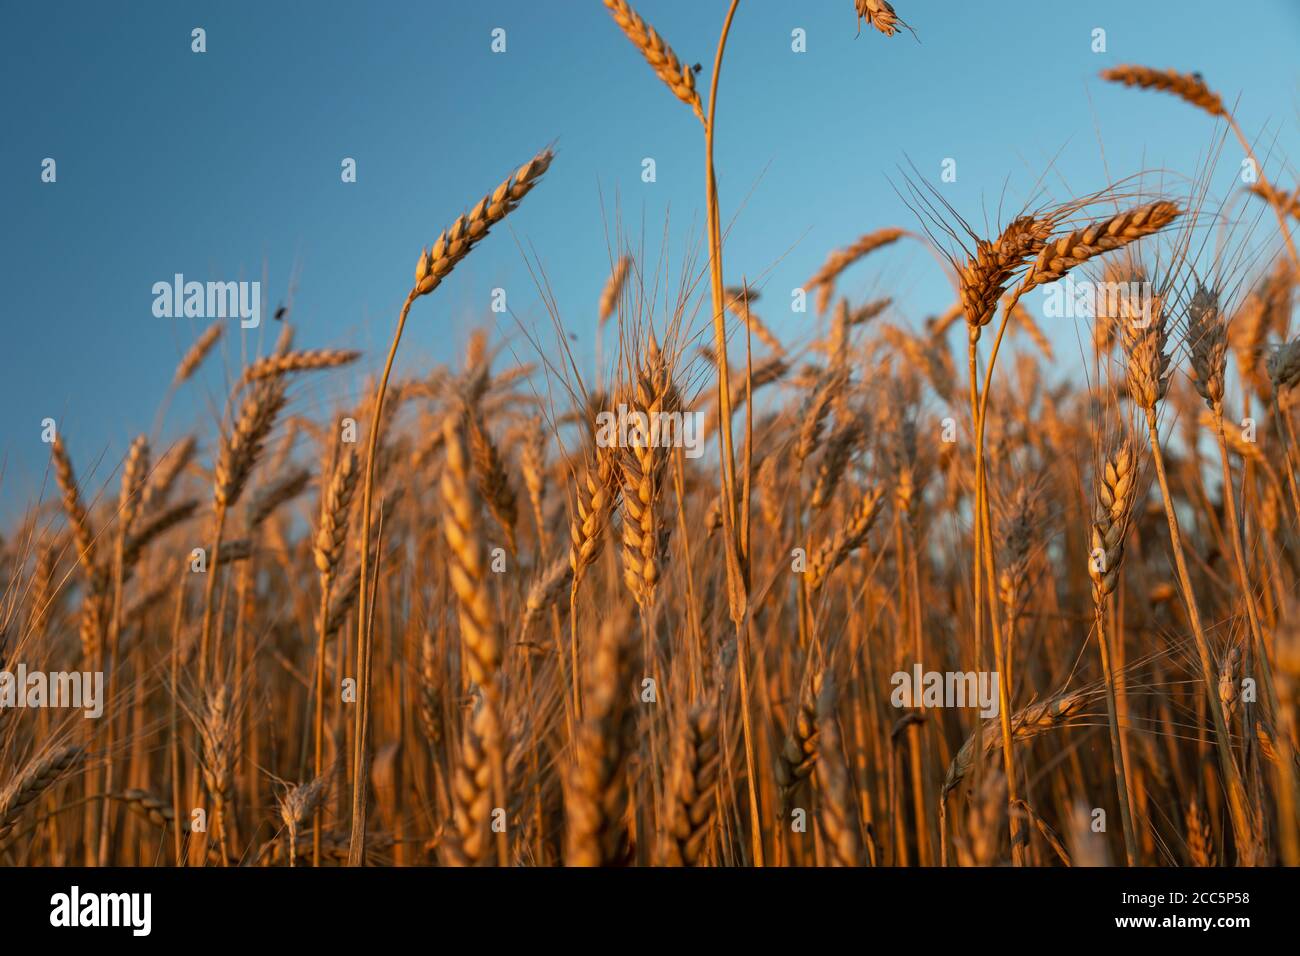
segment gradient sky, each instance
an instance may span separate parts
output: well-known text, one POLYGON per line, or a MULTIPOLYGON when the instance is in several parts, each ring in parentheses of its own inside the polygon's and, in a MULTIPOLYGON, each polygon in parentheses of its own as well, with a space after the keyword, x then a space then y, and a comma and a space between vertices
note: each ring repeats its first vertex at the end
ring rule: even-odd
MULTIPOLYGON (((661 86, 597 0, 433 2, 169 2, 5 3, 0 31, 0 266, 4 374, 0 376, 0 511, 20 511, 42 491, 48 450, 40 441, 40 419, 55 417, 88 488, 107 481, 132 435, 150 428, 179 356, 207 322, 153 317, 151 285, 181 271, 189 280, 263 279, 271 310, 292 292, 299 345, 364 348, 358 367, 295 387, 300 410, 352 389, 380 362, 421 246, 538 149, 554 141, 559 154, 541 186, 434 294, 415 305, 400 364, 409 371, 453 355, 474 323, 487 320, 490 289, 502 286, 520 323, 551 327, 523 254, 537 255, 579 350, 591 350, 596 300, 608 270, 615 219, 657 263, 667 222, 671 275, 703 231, 702 141, 697 120, 661 86), (357 159, 358 183, 340 182, 342 158, 357 159), (206 28, 208 52, 191 53, 190 30, 206 28), (44 157, 57 159, 58 183, 39 181, 44 157), (656 158, 658 182, 641 182, 641 159, 656 158), (490 52, 493 28, 507 30, 507 53, 490 52)), ((724 221, 733 222, 725 254, 729 282, 746 273, 768 293, 763 315, 783 337, 805 336, 812 317, 789 314, 789 289, 802 284, 830 250, 882 225, 919 226, 893 189, 909 159, 976 228, 1017 211, 1041 176, 1052 199, 1089 191, 1145 168, 1191 174, 1213 143, 1213 122, 1176 99, 1104 85, 1096 72, 1121 61, 1200 72, 1231 103, 1282 185, 1294 185, 1300 148, 1300 2, 1293 0, 1138 2, 1045 3, 900 0, 894 5, 920 36, 857 33, 852 0, 744 0, 733 27, 722 79, 716 151, 724 221), (938 183, 943 158, 957 159, 957 183, 938 183), (792 28, 807 30, 807 54, 790 52, 792 28), (1092 28, 1107 30, 1107 53, 1091 52, 1092 28)), ((892 293, 903 308, 892 319, 914 327, 953 300, 933 257, 907 242, 850 271, 839 288, 856 297, 892 293)), ((704 88, 726 4, 717 0, 642 0, 637 7, 688 62, 702 62, 704 88)), ((205 439, 223 395, 220 361, 171 407, 168 436, 198 419, 205 439)), ((1078 361, 1074 326, 1054 330, 1060 364, 1078 361)), ((1230 143, 1214 195, 1231 193, 1239 154, 1230 143)), ((226 367, 239 365, 240 335, 226 335, 226 367)), ((523 356, 528 348, 509 318, 497 316, 523 356)))

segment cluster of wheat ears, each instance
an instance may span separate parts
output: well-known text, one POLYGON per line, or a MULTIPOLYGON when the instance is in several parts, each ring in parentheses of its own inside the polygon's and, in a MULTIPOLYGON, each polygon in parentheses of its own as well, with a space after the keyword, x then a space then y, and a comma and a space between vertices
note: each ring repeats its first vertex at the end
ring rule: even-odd
MULTIPOLYGON (((528 160, 421 252, 386 363, 359 406, 296 415, 293 385, 356 361, 357 352, 294 349, 290 320, 267 355, 239 368, 216 435, 134 441, 111 486, 94 495, 79 485, 62 437, 50 446, 59 500, 32 507, 0 550, 0 667, 106 673, 105 715, 0 708, 0 860, 10 864, 189 865, 897 865, 1298 864, 1296 704, 1300 703, 1300 554, 1294 388, 1300 380, 1300 342, 1287 341, 1298 268, 1291 237, 1300 199, 1264 178, 1212 208, 1203 176, 1178 195, 1145 191, 1140 174, 1091 195, 1025 209, 994 234, 979 237, 930 189, 910 191, 928 233, 947 237, 953 307, 907 332, 888 298, 855 303, 835 293, 841 275, 887 245, 927 240, 910 229, 880 227, 833 254, 804 287, 815 305, 799 342, 783 342, 759 319, 760 286, 727 282, 712 144, 722 55, 737 2, 727 12, 705 101, 693 70, 625 0, 604 0, 617 26, 703 126, 708 263, 671 290, 644 257, 619 248, 592 325, 616 327, 617 354, 588 375, 564 348, 541 347, 537 362, 508 362, 486 332, 472 333, 462 364, 389 381, 407 315, 546 178, 551 151, 528 160), (1068 275, 1142 291, 1097 308, 1083 362, 1049 383, 1050 345, 1021 300, 1068 275), (621 404, 640 412, 705 411, 705 456, 639 439, 611 448, 593 440, 595 415, 621 404), (891 674, 924 671, 997 673, 998 712, 893 703, 891 674), (1007 330, 1026 339, 997 366, 1007 330), (969 333, 964 357, 948 345, 962 322, 969 333)), ((1252 145, 1221 98, 1196 75, 1123 65, 1103 79, 1181 97, 1254 161, 1252 145)), ((224 323, 213 323, 181 361, 172 389, 184 387, 219 346, 224 323)), ((888 37, 905 25, 885 0, 857 0, 858 17, 888 37)))

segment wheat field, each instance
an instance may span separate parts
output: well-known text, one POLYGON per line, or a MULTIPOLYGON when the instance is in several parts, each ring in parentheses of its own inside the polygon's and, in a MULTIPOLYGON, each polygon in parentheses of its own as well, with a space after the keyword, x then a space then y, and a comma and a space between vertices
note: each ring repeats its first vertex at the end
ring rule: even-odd
MULTIPOLYGON (((232 369, 219 429, 168 439, 143 431, 102 488, 78 483, 83 451, 59 434, 48 445, 51 491, 0 538, 0 670, 104 674, 104 714, 0 706, 0 861, 7 865, 240 866, 1263 866, 1300 864, 1296 713, 1300 705, 1300 502, 1296 410, 1300 341, 1292 339, 1300 191, 1268 176, 1219 196, 1203 166, 1156 174, 1134 169, 1097 191, 1023 208, 983 235, 918 177, 903 184, 917 221, 869 223, 804 284, 809 311, 783 342, 769 318, 787 302, 726 255, 713 148, 720 68, 738 1, 729 4, 712 67, 698 72, 626 0, 603 0, 613 22, 603 40, 644 58, 657 82, 697 119, 705 162, 703 253, 671 278, 632 245, 615 241, 592 324, 616 346, 595 365, 569 351, 561 319, 513 339, 478 328, 459 362, 398 375, 403 327, 425 318, 443 280, 505 221, 544 237, 527 199, 564 155, 546 147, 499 181, 491 170, 421 251, 387 354, 358 402, 302 409, 302 382, 322 388, 360 366, 358 351, 295 348, 292 309, 263 353, 232 369), (851 302, 836 286, 894 244, 926 246, 953 305, 942 316, 905 315, 887 295, 851 302), (1025 303, 1059 281, 1120 292, 1097 300, 1086 357, 1059 355, 1025 303), (698 448, 635 429, 610 442, 601 424, 620 408, 639 421, 700 422, 698 448), (899 689, 931 672, 992 694, 984 709, 899 689)), ((1100 77, 1199 111, 1213 149, 1255 152, 1226 101, 1196 74, 1128 65, 1100 77)), ((192 342, 161 405, 189 386, 238 328, 215 322, 192 342)), ((863 43, 910 43, 911 28, 886 0, 856 0, 863 43)))

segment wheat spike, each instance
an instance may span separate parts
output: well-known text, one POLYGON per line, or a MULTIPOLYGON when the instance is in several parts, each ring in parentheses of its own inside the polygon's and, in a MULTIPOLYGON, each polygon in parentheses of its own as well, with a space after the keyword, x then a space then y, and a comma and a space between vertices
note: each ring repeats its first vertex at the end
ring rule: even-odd
POLYGON ((76 544, 78 559, 88 576, 97 574, 94 553, 96 536, 87 511, 82 501, 72 464, 60 437, 56 435, 51 447, 51 455, 57 484, 61 493, 64 510, 76 544))
POLYGON ((1160 91, 1170 93, 1203 110, 1213 116, 1227 116, 1221 97, 1209 89, 1199 74, 1183 74, 1171 69, 1163 70, 1129 64, 1103 70, 1100 76, 1105 80, 1127 86, 1160 91))
POLYGON ((775 776, 784 804, 788 804, 789 799, 800 783, 810 775, 816 762, 819 744, 818 731, 817 706, 824 682, 823 672, 819 670, 809 673, 802 683, 798 703, 788 732, 779 751, 775 768, 775 776))
POLYGON ((140 510, 144 486, 147 479, 150 466, 150 451, 148 439, 144 436, 139 436, 132 442, 123 465, 118 506, 119 533, 125 538, 130 535, 140 510))
POLYGON ((598 326, 603 327, 615 311, 622 294, 630 270, 631 262, 630 256, 622 255, 616 262, 602 290, 598 308, 598 326))
POLYGON ((1052 219, 1024 215, 1014 218, 994 241, 977 240, 975 251, 959 272, 959 296, 968 326, 976 330, 989 322, 1008 283, 1014 274, 1043 250, 1054 223, 1052 219))
POLYGON ((673 50, 652 27, 647 24, 625 0, 603 0, 615 22, 642 54, 650 66, 678 99, 689 106, 702 124, 705 119, 699 94, 695 87, 694 70, 680 62, 673 50))
POLYGON ((886 0, 855 0, 856 13, 859 19, 859 28, 863 21, 888 37, 892 37, 896 32, 900 24, 907 26, 897 15, 891 4, 886 0))
POLYGON ((555 605, 566 589, 570 587, 573 579, 573 570, 568 556, 561 556, 551 563, 530 587, 525 600, 525 612, 523 623, 525 629, 535 624, 549 608, 555 605))
MULTIPOLYGON (((1073 718, 1079 716, 1094 695, 1090 692, 1079 691, 1063 694, 1030 705, 1015 713, 1011 719, 1012 741, 1016 742, 1031 739, 1066 724, 1073 718)), ((960 784, 973 766, 979 730, 969 736, 949 766, 943 786, 944 798, 960 784)), ((999 721, 995 719, 982 723, 983 752, 986 758, 998 752, 1002 745, 1001 728, 999 721)))
POLYGON ((20 814, 63 775, 78 766, 85 757, 85 749, 75 745, 67 745, 49 750, 31 760, 23 769, 0 793, 0 846, 8 839, 20 814))
POLYGON ((703 863, 716 813, 716 785, 720 760, 719 742, 717 737, 718 709, 716 701, 695 706, 680 722, 673 744, 673 762, 669 787, 670 806, 666 813, 669 821, 664 836, 663 860, 669 866, 691 866, 703 863))
POLYGON ((509 550, 513 553, 516 549, 515 531, 518 515, 517 498, 511 486, 499 451, 483 424, 480 409, 475 407, 466 412, 466 428, 473 467, 478 479, 480 491, 494 517, 505 533, 509 550))
POLYGON ((458 761, 452 775, 453 834, 444 841, 443 854, 447 865, 462 867, 482 865, 488 858, 491 847, 492 783, 492 763, 500 745, 500 729, 494 706, 486 697, 479 697, 471 718, 464 727, 458 761))
POLYGON ((417 264, 413 294, 419 296, 430 294, 480 240, 486 236, 492 226, 504 219, 536 184, 548 169, 554 155, 550 149, 545 149, 523 165, 499 185, 493 193, 485 197, 467 214, 463 214, 435 240, 431 248, 423 250, 417 264))
POLYGON ((815 769, 820 803, 820 820, 831 866, 857 867, 862 864, 863 850, 849 774, 844 759, 838 718, 835 712, 836 693, 833 680, 826 680, 817 703, 818 737, 818 756, 815 769))
POLYGON ((1131 398, 1138 407, 1150 411, 1166 396, 1171 370, 1171 358, 1168 348, 1168 317, 1165 302, 1161 297, 1153 295, 1149 305, 1150 313, 1144 322, 1130 321, 1124 324, 1122 340, 1126 358, 1126 382, 1131 398))
POLYGON ((1096 499, 1090 542, 1089 572, 1093 582, 1094 603, 1099 605, 1116 589, 1123 561, 1124 545, 1137 488, 1136 482, 1137 462, 1135 447, 1129 442, 1125 441, 1104 460, 1097 478, 1096 499))
POLYGON ((285 401, 284 380, 278 376, 261 382, 245 396, 235 423, 222 446, 215 470, 214 495, 216 505, 220 508, 230 508, 236 504, 246 486, 254 466, 262 453, 264 444, 285 401))
POLYGON ((603 866, 624 862, 628 852, 625 813, 628 796, 624 768, 632 742, 633 726, 631 671, 631 647, 625 622, 609 618, 602 624, 589 660, 582 724, 575 729, 573 762, 565 797, 566 835, 565 864, 572 866, 603 866))
POLYGON ((1293 192, 1287 193, 1277 189, 1264 180, 1259 180, 1247 187, 1250 192, 1262 198, 1271 205, 1295 219, 1300 220, 1300 188, 1293 192))
POLYGON ((864 493, 852 510, 846 525, 837 530, 809 559, 806 573, 809 587, 813 591, 819 590, 826 582, 830 574, 851 554, 863 546, 880 510, 883 494, 879 488, 873 488, 864 493))
POLYGON ((347 530, 350 507, 356 491, 358 474, 358 457, 354 448, 349 446, 340 453, 328 486, 321 502, 319 525, 313 548, 314 561, 324 584, 335 576, 342 556, 347 530))
POLYGON ((598 557, 603 543, 604 532, 610 521, 619 494, 617 470, 611 454, 604 449, 596 448, 590 453, 586 464, 575 480, 575 513, 570 525, 570 563, 575 575, 575 581, 580 580, 584 572, 598 557))
POLYGON ((315 349, 271 355, 256 361, 246 367, 240 381, 241 386, 254 382, 298 372, 336 368, 356 361, 361 353, 357 351, 332 349, 315 349))
POLYGON ((1198 800, 1194 798, 1187 804, 1186 823, 1188 851, 1191 865, 1198 867, 1216 867, 1215 849, 1208 821, 1202 814, 1198 800))
POLYGON ((1194 384, 1198 392, 1211 410, 1216 413, 1221 412, 1224 395, 1227 350, 1228 346, 1226 324, 1218 304, 1218 295, 1199 284, 1188 307, 1188 319, 1186 335, 1193 370, 1195 374, 1194 384))
POLYGON ((1036 286, 1056 281, 1078 265, 1106 252, 1117 249, 1161 230, 1181 215, 1181 210, 1175 203, 1162 200, 1133 208, 1048 241, 1026 273, 1019 290, 1020 295, 1036 286))
POLYGON ((652 433, 661 414, 671 414, 679 409, 680 403, 665 360, 652 339, 649 356, 638 371, 628 406, 646 428, 630 430, 628 445, 619 463, 623 487, 623 549, 624 581, 639 606, 648 607, 653 601, 659 579, 660 561, 660 524, 658 514, 664 471, 668 461, 667 451, 652 433))
POLYGON ((1266 361, 1266 369, 1275 390, 1289 389, 1300 382, 1300 339, 1296 339, 1272 351, 1266 361))
POLYGON ((833 295, 836 280, 848 267, 875 251, 899 240, 906 232, 900 228, 888 227, 864 235, 847 247, 832 252, 820 268, 804 285, 805 291, 818 290, 817 313, 824 313, 833 295))
POLYGON ((484 553, 478 496, 471 481, 463 416, 453 415, 446 418, 443 429, 446 458, 440 485, 443 504, 443 527, 448 549, 448 572, 456 595, 462 642, 467 653, 466 663, 471 680, 482 687, 493 684, 501 664, 502 648, 494 604, 488 592, 487 569, 484 553))
POLYGON ((224 327, 221 323, 213 322, 198 338, 184 355, 175 372, 172 383, 173 388, 179 386, 192 377, 202 363, 214 348, 223 333, 224 327))

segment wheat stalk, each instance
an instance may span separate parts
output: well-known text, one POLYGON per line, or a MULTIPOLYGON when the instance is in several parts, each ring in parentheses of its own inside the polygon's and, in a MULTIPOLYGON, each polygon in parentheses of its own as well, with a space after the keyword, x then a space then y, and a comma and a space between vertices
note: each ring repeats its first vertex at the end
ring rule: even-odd
POLYGON ((431 248, 422 250, 415 272, 415 285, 408 294, 402 307, 381 378, 372 403, 371 422, 363 480, 358 614, 360 638, 357 649, 359 699, 355 717, 353 773, 353 805, 349 865, 361 865, 366 847, 366 811, 368 794, 365 786, 371 681, 370 667, 373 642, 367 614, 370 527, 376 455, 380 433, 385 393, 410 307, 416 298, 431 293, 497 222, 504 219, 532 189, 548 169, 554 154, 547 148, 521 166, 466 214, 461 216, 439 236, 431 248))

